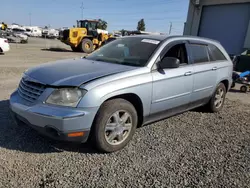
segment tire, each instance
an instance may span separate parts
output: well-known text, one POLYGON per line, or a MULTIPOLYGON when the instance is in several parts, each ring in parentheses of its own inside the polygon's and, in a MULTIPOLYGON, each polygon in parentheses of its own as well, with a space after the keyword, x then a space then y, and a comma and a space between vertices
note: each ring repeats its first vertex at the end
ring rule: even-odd
POLYGON ((234 88, 236 84, 234 83, 236 82, 232 82, 231 88, 234 88))
MULTIPOLYGON (((99 151, 107 153, 114 152, 120 150, 126 146, 132 138, 136 130, 138 119, 136 110, 133 105, 129 102, 123 99, 115 99, 104 102, 98 112, 94 122, 93 127, 91 134, 91 138, 95 146, 99 151), (118 114, 119 117, 126 119, 125 113, 127 113, 127 120, 125 120, 124 124, 121 122, 117 124, 114 122, 119 122, 114 119, 116 112, 120 112, 118 114), (124 126, 127 124, 129 130, 125 131, 119 126, 124 126), (110 122, 110 127, 106 127, 108 122, 110 122)), ((121 120, 120 118, 117 119, 121 120)))
POLYGON ((225 100, 227 91, 225 85, 222 83, 220 83, 217 87, 208 104, 207 105, 208 110, 211 112, 215 113, 221 111, 224 105, 225 100), (220 100, 219 100, 219 92, 221 91, 223 92, 220 100), (217 104, 218 102, 218 101, 220 101, 218 106, 217 104))
POLYGON ((93 50, 93 44, 91 40, 86 38, 85 39, 84 38, 79 46, 81 51, 82 52, 87 53, 91 53, 93 50), (89 46, 88 48, 86 47, 89 46))
POLYGON ((247 86, 243 85, 242 87, 241 85, 240 91, 246 93, 248 89, 247 86))

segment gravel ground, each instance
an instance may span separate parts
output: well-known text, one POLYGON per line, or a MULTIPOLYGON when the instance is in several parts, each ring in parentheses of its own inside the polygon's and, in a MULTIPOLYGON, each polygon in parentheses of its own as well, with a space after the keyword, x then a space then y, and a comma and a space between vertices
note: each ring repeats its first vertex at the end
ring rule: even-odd
POLYGON ((250 187, 250 106, 244 106, 236 102, 227 101, 224 109, 221 113, 215 114, 205 113, 194 111, 185 113, 151 125, 138 129, 132 141, 124 150, 111 154, 99 154, 94 151, 89 144, 77 145, 53 141, 38 135, 35 131, 25 126, 19 126, 14 124, 10 119, 8 112, 8 101, 2 101, 0 108, 1 119, 0 146, 0 187, 106 187, 194 187, 250 187))
POLYGON ((133 139, 126 148, 118 152, 110 154, 102 154, 96 153, 89 144, 78 145, 50 140, 41 136, 30 128, 24 125, 16 125, 11 119, 8 110, 8 96, 15 89, 23 69, 45 62, 49 59, 56 59, 67 58, 80 55, 66 51, 62 52, 41 51, 38 43, 29 52, 23 49, 23 55, 20 48, 13 49, 10 53, 0 57, 1 64, 0 69, 0 129, 0 187, 32 187, 114 187, 250 187, 250 105, 242 102, 249 103, 249 94, 237 93, 237 89, 229 93, 223 111, 216 114, 207 113, 195 110, 138 129, 133 139), (15 65, 15 59, 19 54, 21 58, 28 57, 28 63, 20 64, 20 59, 16 58, 17 62, 15 65))

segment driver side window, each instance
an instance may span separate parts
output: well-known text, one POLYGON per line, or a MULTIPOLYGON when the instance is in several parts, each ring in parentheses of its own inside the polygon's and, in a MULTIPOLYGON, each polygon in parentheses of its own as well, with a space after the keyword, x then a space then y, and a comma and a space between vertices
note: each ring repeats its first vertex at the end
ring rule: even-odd
POLYGON ((187 65, 188 63, 187 51, 186 48, 185 43, 179 43, 181 44, 177 44, 173 46, 167 51, 163 57, 163 58, 168 57, 172 57, 176 58, 180 60, 180 65, 187 65))

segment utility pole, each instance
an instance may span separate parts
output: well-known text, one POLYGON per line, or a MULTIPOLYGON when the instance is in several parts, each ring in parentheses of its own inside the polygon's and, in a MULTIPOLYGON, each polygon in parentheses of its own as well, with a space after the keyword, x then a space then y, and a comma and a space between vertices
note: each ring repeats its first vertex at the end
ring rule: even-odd
POLYGON ((31 11, 29 14, 29 23, 31 27, 31 11))
POLYGON ((172 30, 172 22, 170 22, 169 35, 171 34, 172 30))
POLYGON ((81 8, 81 19, 83 19, 83 11, 84 7, 83 6, 83 1, 80 8, 81 8))

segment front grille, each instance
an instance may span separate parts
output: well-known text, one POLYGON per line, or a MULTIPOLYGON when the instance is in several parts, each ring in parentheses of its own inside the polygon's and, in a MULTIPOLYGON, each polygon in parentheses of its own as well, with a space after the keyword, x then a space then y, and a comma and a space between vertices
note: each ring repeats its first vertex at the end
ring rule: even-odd
POLYGON ((63 40, 67 40, 69 37, 70 30, 69 29, 65 29, 63 32, 63 40))
POLYGON ((42 93, 43 93, 45 89, 45 85, 38 83, 34 82, 26 81, 23 79, 22 79, 19 84, 18 91, 19 95, 24 99, 30 102, 35 102, 42 93))

